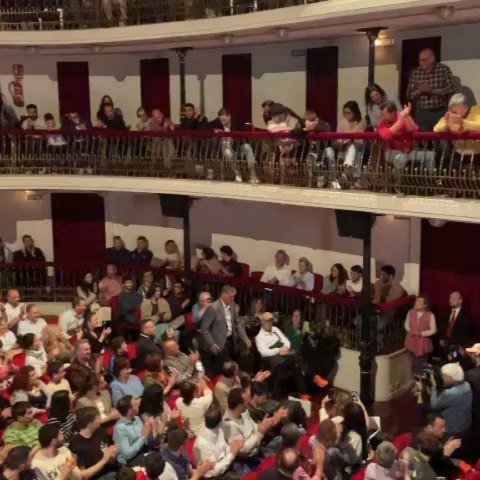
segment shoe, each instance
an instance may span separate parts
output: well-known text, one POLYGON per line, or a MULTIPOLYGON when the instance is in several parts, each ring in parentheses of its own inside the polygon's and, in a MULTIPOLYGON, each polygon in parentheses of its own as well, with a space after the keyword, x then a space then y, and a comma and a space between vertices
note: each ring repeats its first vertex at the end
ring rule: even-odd
POLYGON ((319 375, 315 375, 313 379, 313 381, 318 387, 323 388, 327 386, 328 386, 329 382, 319 375))
POLYGON ((235 180, 235 182, 241 182, 239 183, 243 182, 243 181, 241 176, 237 174, 235 180))

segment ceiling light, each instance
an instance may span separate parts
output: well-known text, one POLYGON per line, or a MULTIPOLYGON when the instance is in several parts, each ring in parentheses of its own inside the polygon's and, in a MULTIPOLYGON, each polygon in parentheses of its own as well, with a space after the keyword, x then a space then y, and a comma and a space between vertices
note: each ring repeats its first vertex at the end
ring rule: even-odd
POLYGON ((35 46, 27 46, 25 49, 26 53, 29 54, 35 54, 37 52, 38 48, 35 46))
POLYGON ((395 44, 395 40, 392 38, 377 38, 376 40, 375 38, 374 45, 377 47, 389 47, 394 45, 395 44))
POLYGON ((99 54, 103 52, 103 46, 101 45, 92 45, 91 48, 92 52, 96 54, 99 54))
POLYGON ((277 38, 282 39, 284 39, 288 37, 289 33, 289 29, 285 27, 282 27, 275 29, 275 31, 277 38))
POLYGON ((226 34, 222 36, 222 38, 224 45, 230 45, 233 43, 234 37, 232 34, 226 34))
POLYGON ((437 7, 437 15, 443 20, 448 20, 452 18, 454 16, 455 12, 455 8, 452 6, 440 6, 442 7, 437 7))

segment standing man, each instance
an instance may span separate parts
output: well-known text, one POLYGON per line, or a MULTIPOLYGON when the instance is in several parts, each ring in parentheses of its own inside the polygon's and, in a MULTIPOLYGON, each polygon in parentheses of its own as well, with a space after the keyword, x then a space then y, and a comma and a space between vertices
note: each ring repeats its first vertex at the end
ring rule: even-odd
POLYGON ((411 72, 407 90, 407 96, 408 100, 415 104, 415 113, 414 118, 421 131, 433 131, 434 127, 447 110, 448 103, 450 96, 454 93, 453 80, 453 76, 449 67, 436 61, 434 52, 430 49, 425 49, 420 52, 418 62, 418 67, 411 72))
POLYGON ((247 336, 243 326, 238 318, 237 310, 237 306, 234 301, 236 293, 236 289, 232 286, 226 284, 222 289, 220 298, 211 305, 206 311, 202 318, 200 329, 200 338, 199 344, 202 351, 202 359, 205 361, 207 370, 216 376, 220 374, 223 364, 227 361, 235 358, 237 353, 244 349, 246 344, 247 349, 251 347, 251 343, 247 336))
POLYGON ((149 250, 148 245, 148 239, 144 236, 139 236, 137 239, 137 245, 136 249, 130 252, 130 263, 138 265, 150 265, 153 257, 153 253, 149 250))
POLYGON ((137 341, 137 345, 136 368, 140 371, 145 370, 146 365, 145 362, 148 354, 155 354, 162 355, 162 348, 155 343, 155 326, 154 322, 150 319, 146 319, 141 322, 141 332, 139 336, 137 341))

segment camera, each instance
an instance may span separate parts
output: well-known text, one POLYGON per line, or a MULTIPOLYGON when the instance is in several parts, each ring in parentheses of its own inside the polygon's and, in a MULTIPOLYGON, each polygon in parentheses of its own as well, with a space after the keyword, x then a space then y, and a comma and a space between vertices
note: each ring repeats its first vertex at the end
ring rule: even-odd
MULTIPOLYGON (((421 382, 422 386, 422 391, 425 397, 430 397, 433 389, 433 385, 432 378, 435 382, 436 386, 435 388, 438 393, 444 388, 443 379, 440 368, 436 365, 430 364, 425 364, 420 374, 415 374, 414 379, 421 382)), ((416 395, 420 392, 416 391, 416 395)))

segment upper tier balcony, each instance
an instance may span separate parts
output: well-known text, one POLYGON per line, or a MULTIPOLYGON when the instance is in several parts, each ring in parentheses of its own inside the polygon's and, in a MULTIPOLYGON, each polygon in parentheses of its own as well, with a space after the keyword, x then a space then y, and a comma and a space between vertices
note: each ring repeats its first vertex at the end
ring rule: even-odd
POLYGON ((476 152, 480 152, 480 133, 460 135, 416 133, 395 143, 396 152, 389 150, 376 133, 352 134, 318 133, 305 135, 271 134, 264 132, 116 132, 95 129, 88 131, 28 131, 1 132, 0 141, 1 189, 124 191, 229 198, 399 215, 477 222, 480 217, 480 169, 476 152))

